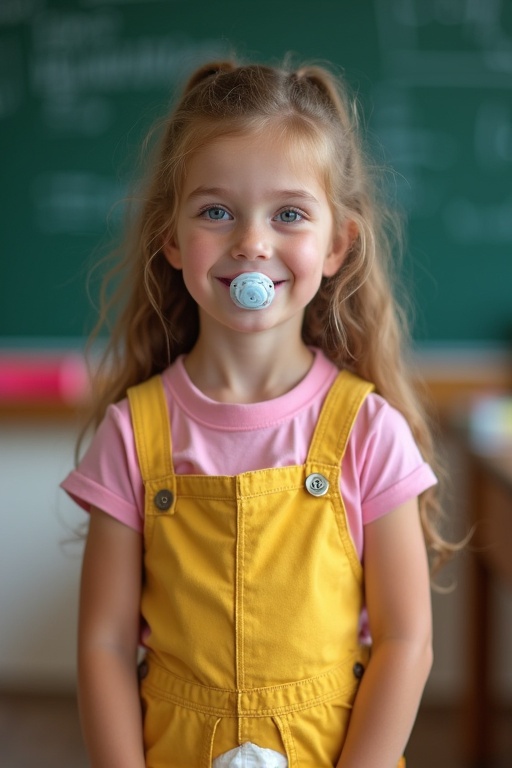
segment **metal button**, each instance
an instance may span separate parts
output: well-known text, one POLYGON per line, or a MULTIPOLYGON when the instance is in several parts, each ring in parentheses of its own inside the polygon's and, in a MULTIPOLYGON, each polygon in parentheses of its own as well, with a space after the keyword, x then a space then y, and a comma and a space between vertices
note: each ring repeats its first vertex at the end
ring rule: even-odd
POLYGON ((322 475, 318 473, 312 473, 306 478, 305 485, 307 490, 311 495, 316 496, 322 496, 326 494, 329 488, 329 481, 322 475))
POLYGON ((172 506, 173 502, 173 495, 171 491, 167 489, 163 489, 158 491, 154 498, 154 502, 157 508, 161 511, 166 511, 172 506))
POLYGON ((361 662, 356 662, 353 667, 353 673, 355 678, 359 680, 363 677, 365 670, 364 666, 361 662))

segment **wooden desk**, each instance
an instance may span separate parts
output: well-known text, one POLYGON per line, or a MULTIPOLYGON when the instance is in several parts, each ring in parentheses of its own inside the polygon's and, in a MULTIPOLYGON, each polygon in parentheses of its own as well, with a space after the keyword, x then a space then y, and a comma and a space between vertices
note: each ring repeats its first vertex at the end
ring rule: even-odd
POLYGON ((467 695, 463 737, 465 754, 469 768, 491 768, 495 757, 494 716, 496 699, 492 684, 494 610, 492 585, 495 579, 501 579, 512 586, 512 447, 494 451, 487 449, 482 453, 466 431, 462 444, 465 450, 469 469, 469 499, 470 513, 475 530, 470 546, 469 619, 467 630, 469 652, 467 662, 467 695))

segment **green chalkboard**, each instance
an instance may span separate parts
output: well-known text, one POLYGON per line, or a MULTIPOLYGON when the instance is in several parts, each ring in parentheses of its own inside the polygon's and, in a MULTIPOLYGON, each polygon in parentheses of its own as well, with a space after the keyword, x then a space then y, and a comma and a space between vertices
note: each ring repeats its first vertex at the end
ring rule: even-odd
POLYGON ((84 286, 92 250, 105 235, 109 210, 122 197, 139 141, 154 118, 164 112, 177 85, 196 64, 234 49, 247 58, 274 62, 291 50, 300 59, 327 59, 342 67, 365 108, 368 127, 384 158, 394 167, 396 196, 408 215, 408 249, 405 273, 418 308, 414 329, 417 340, 437 342, 508 341, 512 326, 512 3, 472 0, 351 0, 281 3, 275 0, 223 2, 172 0, 0 0, 0 136, 2 160, 0 335, 3 344, 23 344, 28 338, 43 344, 51 338, 70 342, 82 338, 93 316, 84 286))

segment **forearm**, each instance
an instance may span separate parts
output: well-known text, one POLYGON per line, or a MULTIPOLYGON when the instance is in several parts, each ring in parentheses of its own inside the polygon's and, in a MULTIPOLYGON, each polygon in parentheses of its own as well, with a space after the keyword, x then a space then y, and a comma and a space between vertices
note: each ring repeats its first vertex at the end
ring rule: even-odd
POLYGON ((142 730, 142 720, 135 657, 131 655, 125 657, 115 650, 97 646, 90 648, 82 648, 79 653, 79 706, 83 733, 90 761, 91 768, 145 768, 142 730))
POLYGON ((346 739, 337 768, 396 768, 412 729, 432 661, 430 639, 426 638, 424 642, 389 639, 376 646, 362 680, 354 705, 346 739))
POLYGON ((140 590, 142 567, 141 535, 99 510, 93 507, 84 555, 81 584, 78 653, 79 700, 83 733, 90 759, 91 768, 145 768, 141 715, 136 664, 140 616, 140 590))

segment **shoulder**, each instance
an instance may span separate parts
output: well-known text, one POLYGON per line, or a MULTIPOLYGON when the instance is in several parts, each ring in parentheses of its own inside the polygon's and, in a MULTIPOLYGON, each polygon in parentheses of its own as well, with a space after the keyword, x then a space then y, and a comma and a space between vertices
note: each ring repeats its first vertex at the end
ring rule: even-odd
POLYGON ((118 403, 110 405, 89 444, 85 453, 81 459, 77 469, 84 476, 95 480, 106 488, 117 486, 121 481, 121 476, 133 476, 137 470, 137 462, 134 437, 128 401, 124 399, 118 403))
POLYGON ((97 507, 121 522, 140 532, 142 528, 143 504, 143 487, 138 466, 127 400, 123 401, 109 407, 79 464, 66 478, 61 485, 74 501, 87 511, 93 507, 97 507))
POLYGON ((366 522, 390 510, 414 496, 418 495, 437 482, 431 467, 425 462, 405 417, 378 394, 372 393, 365 400, 358 415, 347 448, 347 460, 359 482, 364 514, 366 522))
POLYGON ((402 473, 408 467, 414 467, 423 461, 420 452, 407 421, 403 415, 378 394, 370 393, 365 399, 360 409, 354 425, 349 443, 352 451, 356 453, 358 466, 362 472, 371 466, 381 468, 393 466, 396 470, 399 463, 402 473))
POLYGON ((383 440, 387 441, 402 438, 415 442, 410 429, 405 418, 401 412, 389 404, 383 397, 378 394, 372 392, 364 399, 354 425, 353 436, 360 443, 372 443, 383 440))
POLYGON ((133 441, 133 428, 129 403, 127 397, 117 403, 109 405, 92 441, 91 448, 108 445, 113 442, 117 444, 121 443, 130 445, 133 441))

